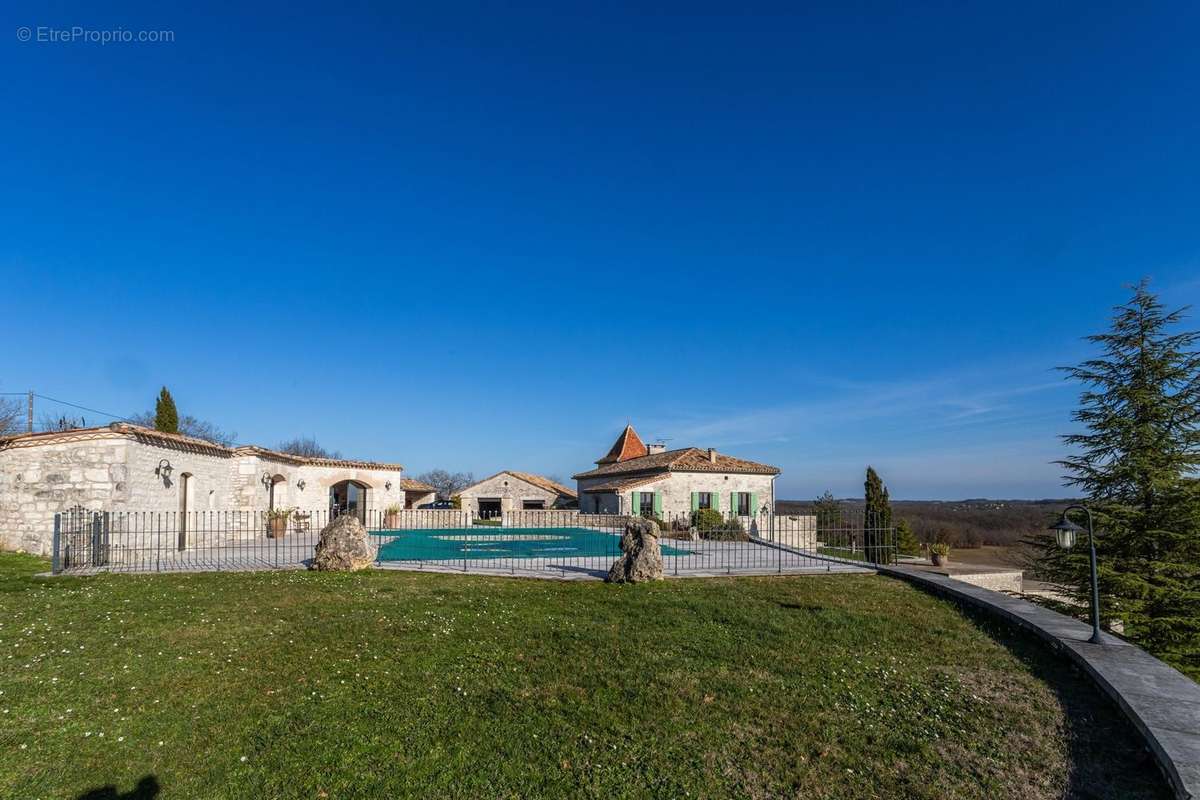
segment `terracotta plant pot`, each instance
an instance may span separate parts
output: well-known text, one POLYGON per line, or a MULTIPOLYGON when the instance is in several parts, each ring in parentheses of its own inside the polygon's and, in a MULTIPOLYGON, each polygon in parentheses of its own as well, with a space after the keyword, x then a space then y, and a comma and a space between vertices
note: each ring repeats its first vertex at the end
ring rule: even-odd
POLYGON ((268 538, 283 538, 287 532, 288 517, 276 517, 269 519, 268 538))
POLYGON ((399 526, 399 514, 395 512, 385 514, 384 520, 384 527, 387 529, 397 529, 399 526))
POLYGON ((948 555, 944 556, 939 554, 933 553, 931 556, 931 561, 934 566, 942 566, 948 563, 949 559, 948 555))

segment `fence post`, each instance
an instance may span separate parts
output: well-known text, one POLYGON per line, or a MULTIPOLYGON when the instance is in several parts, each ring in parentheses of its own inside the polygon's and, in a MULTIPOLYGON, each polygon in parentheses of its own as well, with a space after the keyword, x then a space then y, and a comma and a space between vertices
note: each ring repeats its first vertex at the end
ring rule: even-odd
POLYGON ((62 572, 61 553, 61 533, 62 517, 61 513, 54 513, 54 519, 52 545, 52 561, 51 570, 52 574, 58 574, 62 572))
POLYGON ((92 512, 90 515, 90 540, 91 566, 100 566, 100 557, 99 548, 101 533, 101 520, 98 514, 92 512))

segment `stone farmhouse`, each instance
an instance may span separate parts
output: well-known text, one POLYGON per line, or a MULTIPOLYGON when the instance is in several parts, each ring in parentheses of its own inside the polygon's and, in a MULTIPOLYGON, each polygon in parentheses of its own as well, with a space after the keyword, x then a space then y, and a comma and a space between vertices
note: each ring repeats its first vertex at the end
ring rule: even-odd
POLYGON ((106 426, 57 432, 23 434, 0 440, 0 548, 48 554, 51 549, 54 513, 76 506, 105 511, 193 512, 210 511, 263 511, 287 507, 303 512, 322 512, 334 509, 363 517, 393 505, 411 509, 435 499, 435 488, 404 477, 402 465, 363 461, 302 457, 253 446, 225 447, 207 441, 123 423, 106 426))
POLYGON ((781 470, 775 467, 722 454, 715 450, 691 447, 667 451, 663 445, 646 445, 630 424, 622 432, 607 454, 596 462, 596 468, 573 475, 577 483, 581 511, 585 513, 651 514, 664 518, 683 516, 697 510, 709 508, 753 521, 770 516, 775 505, 774 483, 781 470))
POLYGON ((548 478, 533 474, 508 470, 500 472, 464 489, 456 495, 461 499, 461 508, 476 517, 499 517, 506 511, 577 508, 577 495, 573 490, 548 478))

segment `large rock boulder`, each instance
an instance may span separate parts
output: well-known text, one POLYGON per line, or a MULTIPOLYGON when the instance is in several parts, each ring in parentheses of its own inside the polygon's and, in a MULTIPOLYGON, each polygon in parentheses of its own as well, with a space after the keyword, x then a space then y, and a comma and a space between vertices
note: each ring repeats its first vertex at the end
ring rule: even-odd
POLYGON ((648 519, 639 518, 629 521, 621 537, 620 546, 623 554, 611 567, 606 580, 613 583, 638 582, 663 579, 663 561, 659 538, 660 531, 657 525, 648 519))
POLYGON ((336 518, 321 530, 314 557, 308 568, 323 571, 350 571, 362 569, 372 564, 375 560, 368 543, 368 533, 361 521, 355 515, 347 514, 336 518))

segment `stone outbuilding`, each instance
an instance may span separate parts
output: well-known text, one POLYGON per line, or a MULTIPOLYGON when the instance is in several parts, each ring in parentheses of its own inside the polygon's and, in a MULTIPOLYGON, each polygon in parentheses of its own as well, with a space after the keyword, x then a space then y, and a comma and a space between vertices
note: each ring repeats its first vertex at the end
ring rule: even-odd
POLYGON ((462 490, 457 494, 461 502, 461 508, 477 517, 497 518, 507 511, 577 508, 577 495, 573 490, 549 478, 533 474, 507 470, 498 473, 462 490))
POLYGON ((596 462, 596 468, 575 475, 581 512, 588 513, 651 515, 664 519, 678 518, 700 509, 712 508, 727 516, 736 516, 747 522, 773 517, 775 479, 780 473, 779 468, 719 453, 715 449, 691 447, 667 451, 663 445, 646 445, 629 424, 619 436, 607 454, 596 462))
POLYGON ((0 440, 0 548, 50 553, 54 514, 78 506, 92 510, 149 512, 266 511, 276 508, 294 508, 302 512, 346 511, 362 518, 392 506, 413 508, 435 499, 435 488, 404 477, 402 465, 357 460, 303 457, 254 446, 226 447, 199 439, 116 422, 109 426, 66 431, 24 434, 0 440))

